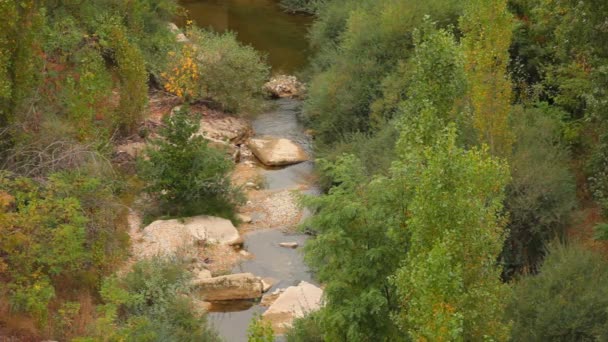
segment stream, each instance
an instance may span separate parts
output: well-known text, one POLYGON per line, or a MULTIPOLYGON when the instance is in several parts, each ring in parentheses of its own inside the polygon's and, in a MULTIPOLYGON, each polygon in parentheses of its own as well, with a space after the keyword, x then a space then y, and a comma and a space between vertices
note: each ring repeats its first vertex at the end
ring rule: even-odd
MULTIPOLYGON (((312 17, 287 14, 281 10, 277 0, 181 0, 181 4, 187 11, 187 17, 200 27, 212 29, 219 32, 231 31, 236 33, 239 41, 246 44, 267 55, 273 74, 294 74, 305 67, 310 53, 306 36, 308 28, 312 21, 312 17)), ((301 248, 291 249, 281 247, 277 244, 284 241, 297 242, 301 247, 305 242, 307 236, 300 234, 287 234, 276 228, 255 230, 244 235, 244 249, 253 255, 253 258, 242 262, 233 269, 231 273, 241 273, 248 272, 263 278, 268 277, 275 279, 275 283, 268 293, 284 288, 296 285, 303 281, 316 284, 308 268, 304 262, 301 248)), ((256 136, 271 136, 289 139, 299 144, 310 154, 312 151, 310 138, 303 133, 305 129, 297 119, 300 108, 300 101, 289 99, 274 100, 275 108, 254 118, 251 123, 256 136)), ((247 329, 254 315, 262 313, 267 309, 254 302, 239 301, 220 304, 214 303, 207 317, 225 341, 232 342, 247 341, 247 329)), ((313 163, 311 161, 280 168, 262 168, 261 173, 265 181, 265 189, 270 192, 293 189, 303 185, 310 189, 315 187, 312 183, 313 163)), ((305 191, 314 194, 314 189, 305 191)))
MULTIPOLYGON (((317 284, 303 260, 303 254, 301 248, 295 249, 280 247, 279 242, 296 242, 302 247, 308 236, 301 234, 285 233, 280 229, 262 229, 244 234, 244 249, 251 253, 254 257, 239 264, 233 269, 231 273, 243 273, 248 272, 257 276, 274 278, 276 282, 267 293, 271 293, 275 290, 297 285, 302 281, 317 284)), ((268 135, 287 138, 298 143, 309 153, 311 152, 311 141, 304 133, 304 127, 298 122, 297 117, 300 102, 292 99, 283 99, 275 101, 276 106, 274 110, 259 115, 251 122, 256 136, 268 135)), ((208 316, 210 321, 225 340, 231 342, 247 341, 247 329, 251 320, 256 313, 262 313, 267 309, 254 302, 244 301, 236 301, 221 304, 215 303, 211 308, 208 316)), ((313 165, 311 161, 280 168, 263 169, 262 174, 266 182, 266 190, 274 191, 294 189, 303 184, 309 184, 313 170, 313 165)), ((305 192, 313 195, 317 191, 313 189, 305 192)))

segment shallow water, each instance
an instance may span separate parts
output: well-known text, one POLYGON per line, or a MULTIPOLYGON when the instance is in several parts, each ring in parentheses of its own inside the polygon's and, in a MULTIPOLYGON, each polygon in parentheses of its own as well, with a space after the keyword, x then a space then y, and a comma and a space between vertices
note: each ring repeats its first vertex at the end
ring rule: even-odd
POLYGON ((239 41, 252 46, 257 50, 267 54, 269 63, 272 67, 275 74, 284 73, 291 74, 302 69, 306 64, 310 51, 306 36, 308 28, 312 21, 311 16, 286 14, 279 6, 277 0, 180 0, 180 4, 188 11, 188 18, 194 20, 197 26, 205 28, 209 27, 219 32, 230 31, 236 32, 239 41))
MULTIPOLYGON (((237 265, 232 271, 236 273, 249 272, 261 277, 272 277, 276 282, 269 291, 296 285, 301 281, 305 281, 316 284, 308 268, 304 262, 301 248, 293 249, 280 247, 279 242, 296 242, 302 247, 308 237, 301 234, 286 234, 277 229, 266 229, 252 232, 244 235, 244 249, 253 254, 254 258, 237 265)), ((258 116, 253 120, 252 124, 256 136, 271 136, 288 138, 300 144, 310 153, 311 149, 311 141, 304 133, 304 128, 298 121, 299 102, 295 100, 282 99, 276 101, 275 109, 258 116)), ((236 342, 247 341, 247 329, 250 322, 256 313, 262 313, 267 309, 254 302, 248 301, 239 301, 212 306, 209 319, 224 339, 230 342, 236 342)), ((292 189, 302 184, 309 184, 313 168, 312 162, 307 162, 285 167, 262 170, 266 181, 266 188, 274 190, 292 189)), ((312 189, 304 192, 314 194, 316 190, 312 189)))
MULTIPOLYGON (((301 102, 296 100, 288 99, 281 99, 274 102, 276 106, 274 110, 258 115, 252 123, 253 128, 256 136, 270 136, 287 138, 301 145, 311 156, 312 150, 311 138, 304 133, 305 127, 297 120, 297 116, 300 109, 301 102)), ((275 168, 267 169, 262 172, 266 180, 266 188, 273 190, 294 188, 301 184, 309 183, 313 170, 313 165, 312 161, 308 161, 302 163, 281 168, 275 168)))

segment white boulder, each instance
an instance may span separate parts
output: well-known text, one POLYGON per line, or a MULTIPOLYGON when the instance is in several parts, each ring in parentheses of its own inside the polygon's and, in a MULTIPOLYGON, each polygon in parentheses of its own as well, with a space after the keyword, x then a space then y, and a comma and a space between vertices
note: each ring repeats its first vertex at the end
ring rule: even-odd
POLYGON ((248 142, 248 146, 256 157, 264 164, 268 166, 281 166, 300 163, 308 160, 308 156, 302 147, 290 140, 282 138, 265 137, 261 138, 252 139, 248 142))

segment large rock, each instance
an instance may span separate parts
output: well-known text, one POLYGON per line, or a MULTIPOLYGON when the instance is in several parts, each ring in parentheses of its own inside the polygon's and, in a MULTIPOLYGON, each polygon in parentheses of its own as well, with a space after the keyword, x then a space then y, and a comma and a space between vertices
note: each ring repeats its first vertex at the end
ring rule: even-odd
POLYGON ((263 319, 271 323, 275 333, 281 334, 291 327, 294 319, 303 317, 307 314, 311 313, 320 309, 322 304, 323 290, 312 284, 303 281, 297 286, 293 286, 288 288, 282 293, 278 297, 263 315, 263 319))
POLYGON ((264 88, 271 96, 280 98, 289 97, 299 97, 303 95, 305 88, 303 84, 297 80, 296 76, 280 75, 274 77, 268 82, 264 86, 264 88))
POLYGON ((182 219, 162 220, 155 221, 144 229, 142 233, 142 257, 146 257, 156 255, 173 255, 183 250, 191 249, 193 246, 205 243, 216 243, 228 245, 235 245, 242 244, 242 239, 234 226, 230 220, 216 217, 202 215, 194 217, 182 219))
POLYGON ((206 279, 198 280, 194 285, 196 290, 200 297, 206 301, 242 300, 245 299, 256 299, 262 296, 263 285, 261 280, 257 277, 250 273, 243 273, 239 274, 234 274, 206 279))
POLYGON ((200 128, 198 133, 207 139, 212 141, 229 143, 234 144, 240 144, 246 141, 252 135, 252 129, 249 123, 245 120, 240 118, 229 116, 207 116, 200 120, 200 128))
POLYGON ((299 163, 308 160, 308 156, 301 146, 287 139, 281 138, 266 137, 262 138, 250 139, 248 146, 256 157, 264 164, 268 166, 281 166, 299 163))

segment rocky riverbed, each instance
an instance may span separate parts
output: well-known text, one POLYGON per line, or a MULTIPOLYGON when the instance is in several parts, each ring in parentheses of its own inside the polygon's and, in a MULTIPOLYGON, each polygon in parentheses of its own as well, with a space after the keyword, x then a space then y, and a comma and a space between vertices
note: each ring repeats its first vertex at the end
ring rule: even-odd
MULTIPOLYGON (((320 308, 322 290, 316 285, 303 261, 301 247, 305 244, 306 236, 295 233, 295 228, 305 215, 298 198, 301 194, 314 192, 310 140, 296 118, 299 102, 293 99, 283 98, 276 101, 276 108, 249 121, 197 106, 191 109, 202 116, 199 133, 235 161, 235 169, 231 177, 233 184, 242 187, 247 199, 244 205, 239 208, 239 223, 216 217, 202 216, 170 220, 158 220, 142 228, 140 213, 132 209, 129 216, 133 255, 132 261, 157 255, 173 255, 190 261, 196 297, 192 302, 209 312, 210 319, 224 338, 229 341, 245 341, 247 328, 254 313, 262 313, 264 318, 270 322, 277 333, 283 333, 295 317, 320 308)), ((145 145, 145 140, 128 142, 116 148, 116 152, 128 164, 137 156, 145 145)), ((150 117, 148 126, 158 127, 161 115, 150 117)), ((161 109, 169 113, 173 111, 166 105, 161 109)))

